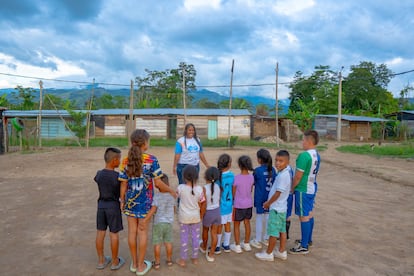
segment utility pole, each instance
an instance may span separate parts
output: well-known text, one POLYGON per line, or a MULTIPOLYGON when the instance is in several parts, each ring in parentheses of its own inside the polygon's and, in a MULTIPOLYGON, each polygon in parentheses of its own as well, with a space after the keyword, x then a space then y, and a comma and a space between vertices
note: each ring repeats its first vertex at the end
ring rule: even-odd
POLYGON ((276 67, 275 71, 276 73, 275 90, 275 96, 276 100, 275 107, 275 114, 276 132, 276 142, 278 149, 279 147, 279 131, 278 118, 279 120, 278 111, 279 113, 278 106, 279 108, 278 101, 278 66, 278 62, 276 63, 276 67))
POLYGON ((92 106, 94 94, 95 78, 93 78, 93 82, 91 91, 91 95, 88 109, 87 116, 86 121, 87 119, 86 126, 86 148, 89 148, 90 129, 90 125, 91 113, 92 106))
POLYGON ((342 124, 341 126, 342 114, 342 71, 344 67, 342 66, 341 71, 339 72, 339 76, 338 95, 338 109, 337 128, 337 141, 340 142, 341 140, 341 132, 342 124))
POLYGON ((184 118, 184 127, 186 124, 186 118, 187 120, 186 111, 186 95, 185 78, 185 64, 182 69, 182 74, 183 80, 182 84, 183 96, 183 102, 184 118))
POLYGON ((133 123, 134 122, 133 117, 133 86, 134 84, 132 79, 130 82, 130 97, 129 102, 129 119, 127 123, 127 130, 126 128, 127 138, 129 146, 131 146, 130 136, 134 128, 133 123))
POLYGON ((232 87, 233 81, 234 63, 234 59, 232 60, 231 75, 230 85, 229 100, 229 107, 228 124, 228 147, 232 146, 231 145, 230 141, 231 139, 231 129, 230 131, 231 123, 231 118, 232 100, 232 87))
POLYGON ((38 140, 38 144, 41 149, 42 145, 41 130, 41 129, 42 123, 41 125, 42 115, 42 106, 43 102, 42 98, 43 90, 43 83, 41 79, 39 82, 40 89, 39 90, 39 110, 37 130, 38 140))

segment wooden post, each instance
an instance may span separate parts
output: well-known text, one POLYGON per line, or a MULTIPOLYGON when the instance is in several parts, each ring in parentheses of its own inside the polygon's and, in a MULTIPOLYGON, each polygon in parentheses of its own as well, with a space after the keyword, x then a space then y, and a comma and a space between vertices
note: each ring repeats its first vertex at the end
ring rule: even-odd
POLYGON ((337 141, 340 142, 341 140, 341 133, 342 127, 341 123, 342 119, 342 73, 343 67, 342 67, 340 73, 339 71, 339 76, 338 95, 338 109, 337 128, 337 141))
POLYGON ((279 120, 278 111, 279 113, 278 106, 279 106, 278 103, 278 61, 276 64, 276 70, 275 68, 276 73, 275 90, 276 101, 275 106, 275 115, 276 125, 276 142, 278 149, 279 147, 279 131, 278 118, 279 120))
POLYGON ((90 121, 91 115, 90 115, 92 107, 93 100, 94 94, 95 78, 93 78, 93 82, 92 87, 90 101, 88 109, 87 116, 86 121, 87 119, 86 126, 86 148, 89 148, 89 139, 90 133, 89 135, 90 129, 90 121))
POLYGON ((230 143, 231 137, 231 129, 230 131, 231 123, 231 118, 232 100, 232 85, 233 81, 234 65, 234 59, 232 60, 231 75, 230 85, 229 100, 229 107, 228 124, 228 147, 232 146, 231 145, 230 143))
POLYGON ((41 120, 42 122, 42 113, 43 95, 43 83, 41 79, 39 82, 40 89, 39 90, 39 111, 37 125, 38 144, 39 148, 43 147, 42 146, 41 129, 42 125, 41 120))
POLYGON ((133 80, 131 80, 130 85, 130 97, 129 114, 129 118, 127 128, 127 133, 128 145, 131 146, 131 143, 129 138, 134 128, 133 122, 134 124, 133 115, 133 80))

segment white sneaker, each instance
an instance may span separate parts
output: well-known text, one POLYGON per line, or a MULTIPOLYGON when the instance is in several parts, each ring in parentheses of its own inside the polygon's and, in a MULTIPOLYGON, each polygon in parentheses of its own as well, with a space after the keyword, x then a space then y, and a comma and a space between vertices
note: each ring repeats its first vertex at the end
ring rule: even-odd
POLYGON ((269 240, 268 239, 264 239, 262 242, 263 245, 267 247, 268 247, 269 243, 269 240))
POLYGON ((232 244, 230 246, 231 251, 235 252, 236 253, 241 253, 243 252, 240 245, 232 244))
POLYGON ((274 257, 278 258, 282 260, 287 260, 287 251, 281 252, 280 253, 279 249, 277 249, 273 251, 273 253, 274 257))
POLYGON ((250 245, 258 249, 261 249, 262 247, 261 243, 257 241, 254 239, 250 241, 250 245))
POLYGON ((210 257, 208 254, 208 251, 205 256, 207 261, 210 262, 214 262, 215 260, 215 258, 214 257, 210 257))
POLYGON ((267 254, 266 251, 262 251, 264 252, 256 253, 255 255, 257 259, 265 261, 274 261, 274 255, 272 254, 267 254))
POLYGON ((250 244, 248 243, 241 242, 240 247, 241 245, 241 248, 245 251, 250 251, 252 250, 250 244))

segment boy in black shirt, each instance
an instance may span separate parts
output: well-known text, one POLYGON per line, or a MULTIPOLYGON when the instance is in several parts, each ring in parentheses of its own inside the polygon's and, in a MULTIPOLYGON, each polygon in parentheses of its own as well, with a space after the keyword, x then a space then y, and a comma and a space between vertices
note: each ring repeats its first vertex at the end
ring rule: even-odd
POLYGON ((107 148, 104 155, 104 159, 106 164, 104 169, 98 171, 94 179, 98 185, 99 193, 97 215, 97 224, 96 247, 98 259, 97 269, 104 269, 112 260, 111 270, 117 270, 126 262, 123 258, 118 256, 119 246, 119 231, 123 230, 122 218, 121 214, 119 198, 120 196, 120 183, 118 180, 118 174, 115 170, 119 166, 121 158, 121 151, 116 148, 107 148), (104 256, 104 241, 106 230, 109 225, 112 257, 104 256))

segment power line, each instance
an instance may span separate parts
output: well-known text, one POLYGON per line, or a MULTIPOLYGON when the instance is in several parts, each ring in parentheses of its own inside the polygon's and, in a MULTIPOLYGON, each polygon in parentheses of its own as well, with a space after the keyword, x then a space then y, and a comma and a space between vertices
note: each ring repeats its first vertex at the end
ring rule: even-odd
MULTIPOLYGON (((0 75, 4 75, 9 76, 23 78, 39 80, 44 80, 58 82, 71 83, 91 85, 93 83, 84 81, 67 80, 47 78, 43 78, 23 75, 6 73, 0 72, 0 75)), ((254 87, 273 86, 276 84, 274 83, 260 83, 256 84, 252 83, 253 84, 233 84, 233 87, 254 87)), ((196 85, 197 88, 226 88, 231 87, 228 85, 196 85)), ((99 85, 111 86, 115 86, 130 87, 130 84, 108 83, 100 82, 99 85)), ((395 73, 390 74, 390 77, 392 77, 406 74, 414 72, 414 69, 410 70, 404 71, 403 72, 395 73)), ((288 85, 294 82, 279 82, 279 84, 284 85, 288 85)))

